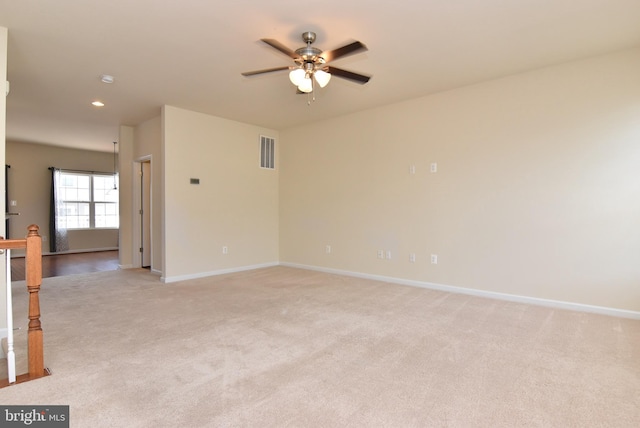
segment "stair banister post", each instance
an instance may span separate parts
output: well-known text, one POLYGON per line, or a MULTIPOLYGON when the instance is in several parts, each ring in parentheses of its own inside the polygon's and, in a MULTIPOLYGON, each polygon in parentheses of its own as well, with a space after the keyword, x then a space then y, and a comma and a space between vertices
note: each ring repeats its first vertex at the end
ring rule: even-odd
POLYGON ((43 334, 41 326, 40 317, 39 292, 42 281, 42 239, 38 232, 40 228, 36 225, 29 225, 28 230, 25 262, 26 260, 25 274, 27 289, 29 293, 29 304, 28 345, 28 367, 29 377, 33 379, 44 376, 43 334))

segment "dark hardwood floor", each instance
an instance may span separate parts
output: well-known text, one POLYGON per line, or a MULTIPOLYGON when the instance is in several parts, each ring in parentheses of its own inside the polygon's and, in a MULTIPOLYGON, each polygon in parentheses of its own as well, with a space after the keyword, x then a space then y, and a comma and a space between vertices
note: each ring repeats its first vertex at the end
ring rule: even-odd
MULTIPOLYGON (((42 274, 43 278, 69 275, 75 274, 117 270, 119 262, 118 257, 118 250, 113 251, 106 251, 68 254, 54 255, 45 255, 42 259, 42 274)), ((11 272, 13 281, 25 280, 25 257, 18 257, 11 260, 11 272)))

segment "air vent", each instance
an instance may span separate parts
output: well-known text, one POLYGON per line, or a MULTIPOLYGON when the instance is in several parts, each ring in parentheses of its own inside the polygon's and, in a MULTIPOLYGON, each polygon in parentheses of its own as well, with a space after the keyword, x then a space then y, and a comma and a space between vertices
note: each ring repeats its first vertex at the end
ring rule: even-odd
POLYGON ((260 136, 260 168, 275 169, 275 140, 276 139, 264 136, 260 136))

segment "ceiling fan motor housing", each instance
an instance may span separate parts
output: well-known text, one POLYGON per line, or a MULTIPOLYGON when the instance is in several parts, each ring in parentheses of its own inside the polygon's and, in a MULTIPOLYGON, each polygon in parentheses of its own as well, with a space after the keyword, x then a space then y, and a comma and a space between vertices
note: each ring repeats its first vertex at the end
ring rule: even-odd
POLYGON ((317 60, 324 62, 323 58, 319 56, 322 52, 322 51, 314 47, 306 47, 300 48, 295 51, 301 58, 305 62, 309 61, 313 62, 317 60))
POLYGON ((323 52, 319 49, 311 46, 311 44, 316 40, 316 34, 313 32, 306 32, 302 34, 302 38, 305 43, 307 43, 307 46, 298 49, 294 52, 300 56, 300 63, 317 63, 322 64, 326 61, 319 55, 323 52))

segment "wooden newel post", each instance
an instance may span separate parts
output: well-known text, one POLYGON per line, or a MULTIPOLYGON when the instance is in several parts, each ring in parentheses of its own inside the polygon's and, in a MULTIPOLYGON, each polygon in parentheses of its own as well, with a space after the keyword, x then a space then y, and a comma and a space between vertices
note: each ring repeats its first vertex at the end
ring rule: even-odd
POLYGON ((25 262, 26 262, 26 270, 25 274, 27 289, 29 293, 28 356, 28 372, 31 379, 45 376, 43 348, 43 334, 41 326, 40 317, 39 291, 42 281, 42 239, 38 232, 40 228, 36 225, 30 225, 28 228, 25 262))

